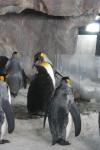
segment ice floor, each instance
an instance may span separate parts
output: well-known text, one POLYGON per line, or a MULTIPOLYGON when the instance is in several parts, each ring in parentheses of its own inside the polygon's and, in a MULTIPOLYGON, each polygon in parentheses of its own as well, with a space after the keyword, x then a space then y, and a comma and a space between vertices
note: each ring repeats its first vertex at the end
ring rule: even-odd
POLYGON ((27 100, 26 96, 27 94, 27 90, 20 90, 19 94, 16 98, 12 99, 12 103, 15 116, 16 120, 16 126, 14 131, 13 134, 9 135, 8 133, 5 138, 10 140, 10 143, 4 145, 0 145, 0 150, 100 150, 100 139, 98 125, 98 113, 91 111, 85 112, 85 110, 83 114, 81 114, 82 122, 82 130, 80 136, 76 138, 75 136, 74 138, 74 125, 69 140, 71 143, 71 145, 67 146, 54 145, 53 147, 51 144, 51 135, 49 131, 48 122, 46 122, 46 128, 44 129, 42 128, 43 122, 43 118, 29 118, 28 114, 27 113, 26 104, 27 100))

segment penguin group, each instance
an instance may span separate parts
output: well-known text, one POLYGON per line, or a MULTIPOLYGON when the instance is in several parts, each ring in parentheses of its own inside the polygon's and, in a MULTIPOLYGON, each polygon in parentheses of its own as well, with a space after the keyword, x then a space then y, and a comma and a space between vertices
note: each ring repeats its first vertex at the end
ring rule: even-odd
POLYGON ((27 108, 29 113, 32 114, 38 115, 40 111, 44 112, 44 127, 45 125, 46 117, 48 117, 49 125, 52 137, 52 143, 53 145, 57 143, 61 145, 67 145, 71 144, 65 139, 69 136, 71 128, 72 120, 73 120, 75 128, 75 136, 77 136, 80 134, 81 130, 81 122, 80 113, 74 101, 73 93, 72 92, 72 88, 70 83, 70 79, 67 77, 63 77, 61 80, 60 84, 56 89, 56 81, 53 68, 53 65, 46 55, 42 52, 40 52, 36 54, 34 58, 34 65, 32 66, 36 67, 37 71, 33 79, 30 84, 28 91, 27 98, 27 108))
MULTIPOLYGON (((67 76, 61 76, 60 80, 59 85, 56 86, 56 78, 55 74, 56 74, 60 75, 61 74, 53 69, 53 65, 52 63, 44 52, 38 52, 34 57, 34 61, 33 66, 36 70, 36 72, 29 84, 27 95, 27 109, 29 114, 32 115, 37 115, 41 116, 41 114, 44 118, 43 127, 45 127, 46 118, 48 118, 48 122, 50 131, 52 138, 52 145, 58 144, 63 145, 69 145, 71 144, 68 139, 69 136, 71 131, 72 125, 73 122, 74 124, 75 132, 75 136, 79 136, 81 131, 81 119, 80 112, 74 100, 74 98, 71 79, 67 76)), ((4 138, 4 137, 7 130, 8 128, 8 133, 12 133, 14 131, 15 125, 15 120, 14 115, 11 104, 11 96, 17 96, 20 89, 23 87, 25 88, 27 83, 27 76, 26 76, 23 68, 19 62, 18 56, 18 52, 14 52, 11 58, 12 59, 10 59, 3 57, 0 60, 5 60, 3 64, 0 67, 0 121, 0 144, 10 143, 8 142, 10 141, 4 138), (3 68, 5 68, 4 72, 3 68)), ((100 113, 99 115, 99 125, 100 123, 100 113)))

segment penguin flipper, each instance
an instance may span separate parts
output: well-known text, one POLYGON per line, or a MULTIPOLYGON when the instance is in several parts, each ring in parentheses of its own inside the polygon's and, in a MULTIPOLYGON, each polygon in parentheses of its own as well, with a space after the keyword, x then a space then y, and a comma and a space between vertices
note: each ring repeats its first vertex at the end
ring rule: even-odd
POLYGON ((98 114, 98 118, 99 130, 99 134, 100 132, 100 111, 98 114))
POLYGON ((75 128, 75 136, 78 136, 80 134, 81 130, 81 122, 80 111, 78 109, 76 104, 74 103, 72 104, 71 105, 70 110, 69 110, 72 116, 75 128))
POLYGON ((44 117, 43 124, 43 128, 45 128, 46 119, 48 114, 48 112, 45 112, 44 117))
POLYGON ((49 99, 47 103, 47 105, 45 109, 45 111, 43 123, 43 128, 45 128, 46 118, 47 120, 49 110, 50 108, 51 103, 51 99, 49 99))
POLYGON ((2 108, 5 113, 8 125, 8 133, 12 133, 15 127, 15 122, 12 108, 8 100, 3 99, 2 102, 2 108))

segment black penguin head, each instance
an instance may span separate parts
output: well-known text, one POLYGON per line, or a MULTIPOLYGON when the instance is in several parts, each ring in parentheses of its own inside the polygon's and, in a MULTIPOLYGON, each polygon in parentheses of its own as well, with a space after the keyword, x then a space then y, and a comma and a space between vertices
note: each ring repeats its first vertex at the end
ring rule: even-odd
POLYGON ((14 51, 12 54, 12 58, 20 58, 21 55, 20 54, 18 51, 14 51))
POLYGON ((69 80, 71 79, 67 76, 65 76, 61 78, 63 79, 61 80, 67 81, 65 80, 69 80))
POLYGON ((38 52, 34 57, 34 64, 37 64, 43 62, 47 62, 51 65, 54 65, 52 63, 44 52, 38 52))
POLYGON ((35 63, 40 60, 42 60, 41 53, 43 52, 38 52, 34 57, 34 63, 35 63))
POLYGON ((15 55, 19 53, 16 51, 15 50, 12 54, 13 57, 15 55))

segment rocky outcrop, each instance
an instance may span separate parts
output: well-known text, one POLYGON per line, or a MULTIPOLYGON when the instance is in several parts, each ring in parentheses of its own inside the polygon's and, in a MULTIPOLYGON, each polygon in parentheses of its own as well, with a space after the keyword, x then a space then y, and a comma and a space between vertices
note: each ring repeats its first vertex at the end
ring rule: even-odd
POLYGON ((45 51, 53 62, 54 64, 55 62, 55 58, 57 53, 61 54, 65 54, 66 53, 69 55, 74 54, 75 50, 76 40, 77 30, 73 29, 69 30, 69 21, 64 18, 58 17, 54 19, 53 17, 49 17, 45 15, 41 15, 37 13, 36 14, 30 13, 26 13, 18 15, 14 14, 9 14, 4 16, 0 16, 0 55, 5 55, 8 57, 10 57, 13 51, 19 50, 23 57, 24 61, 25 68, 27 68, 27 70, 32 70, 32 65, 34 54, 40 50, 41 50, 45 51))
POLYGON ((3 15, 7 13, 12 13, 12 12, 16 13, 20 13, 24 10, 27 9, 31 9, 45 13, 49 15, 58 16, 79 16, 85 14, 85 15, 89 14, 93 14, 94 12, 98 12, 98 11, 100 4, 100 0, 69 0, 0 0, 0 14, 3 15))

